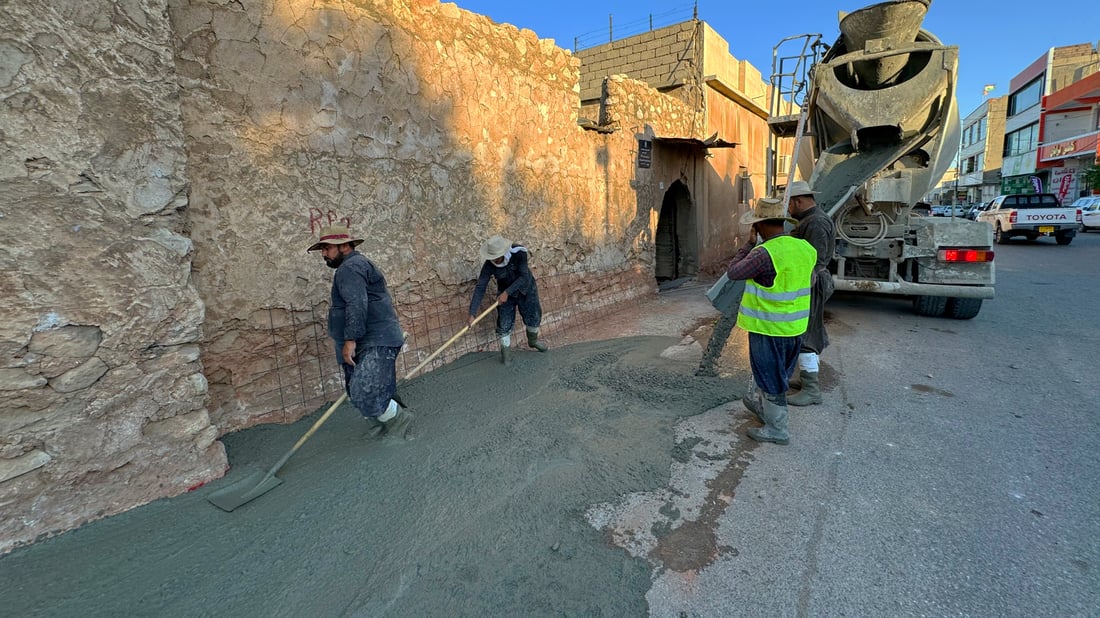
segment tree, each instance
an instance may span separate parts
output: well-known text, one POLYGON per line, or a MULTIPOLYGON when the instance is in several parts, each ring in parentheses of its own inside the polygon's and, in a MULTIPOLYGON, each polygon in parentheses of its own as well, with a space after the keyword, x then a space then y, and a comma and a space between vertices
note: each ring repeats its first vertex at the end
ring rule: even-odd
POLYGON ((1084 169, 1081 176, 1084 183, 1095 193, 1100 191, 1100 165, 1095 165, 1084 169))

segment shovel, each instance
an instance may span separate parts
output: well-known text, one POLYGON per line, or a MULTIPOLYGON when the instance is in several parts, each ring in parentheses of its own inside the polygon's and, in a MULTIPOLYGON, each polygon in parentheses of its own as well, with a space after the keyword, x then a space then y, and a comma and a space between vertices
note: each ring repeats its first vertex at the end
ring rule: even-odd
MULTIPOLYGON (((347 398, 346 391, 326 411, 278 462, 265 473, 256 472, 233 484, 210 494, 207 499, 213 504, 225 511, 230 512, 242 505, 264 494, 281 484, 282 480, 275 475, 289 459, 328 419, 333 413, 347 398)), ((473 326, 499 305, 498 301, 494 303, 406 375, 403 380, 407 380, 434 359, 463 335, 473 326)))

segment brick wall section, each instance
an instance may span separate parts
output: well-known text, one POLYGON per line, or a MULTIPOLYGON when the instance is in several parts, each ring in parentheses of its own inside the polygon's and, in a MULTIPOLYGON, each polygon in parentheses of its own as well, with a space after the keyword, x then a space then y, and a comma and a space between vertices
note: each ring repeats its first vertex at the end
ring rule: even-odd
POLYGON ((697 66, 694 61, 695 49, 693 42, 698 22, 688 21, 576 52, 582 64, 582 78, 580 84, 580 97, 583 102, 599 98, 603 78, 611 75, 622 74, 644 82, 657 89, 665 89, 692 83, 697 66))

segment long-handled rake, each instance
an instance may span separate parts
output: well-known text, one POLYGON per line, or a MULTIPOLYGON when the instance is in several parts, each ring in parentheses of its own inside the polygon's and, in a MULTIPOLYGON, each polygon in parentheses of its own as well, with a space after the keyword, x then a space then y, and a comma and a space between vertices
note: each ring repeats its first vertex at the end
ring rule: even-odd
MULTIPOLYGON (((225 511, 230 512, 242 505, 266 493, 283 482, 275 475, 295 453, 328 419, 333 413, 348 398, 345 392, 326 411, 296 443, 266 473, 256 472, 227 487, 211 493, 207 498, 211 503, 225 511)), ((499 305, 495 301, 491 306, 479 315, 412 370, 405 375, 405 380, 409 379, 467 332, 470 328, 486 316, 499 305)))

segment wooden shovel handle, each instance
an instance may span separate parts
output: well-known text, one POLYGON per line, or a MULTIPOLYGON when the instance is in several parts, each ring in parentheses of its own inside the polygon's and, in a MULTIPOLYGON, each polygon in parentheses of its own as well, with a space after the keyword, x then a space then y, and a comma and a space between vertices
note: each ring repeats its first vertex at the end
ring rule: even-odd
POLYGON ((404 379, 407 380, 434 359, 469 330, 472 326, 476 324, 498 306, 499 302, 495 302, 479 315, 468 325, 464 327, 459 331, 450 339, 412 370, 405 375, 404 379))
POLYGON ((271 467, 264 479, 265 481, 269 478, 274 476, 297 450, 322 426, 335 411, 347 398, 347 394, 343 393, 328 409, 294 445, 275 465, 271 467))

